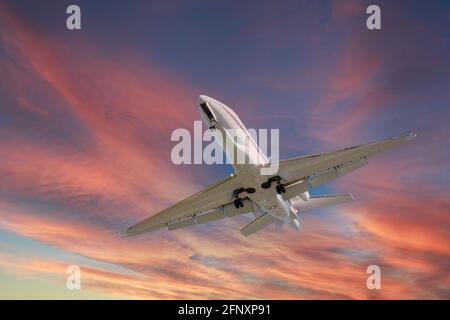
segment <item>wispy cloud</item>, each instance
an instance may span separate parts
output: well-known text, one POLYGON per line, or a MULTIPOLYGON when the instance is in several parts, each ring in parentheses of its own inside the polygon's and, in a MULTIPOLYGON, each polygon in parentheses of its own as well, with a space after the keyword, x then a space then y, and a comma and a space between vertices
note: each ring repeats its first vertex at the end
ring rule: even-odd
MULTIPOLYGON (((372 161, 369 166, 332 184, 330 188, 354 192, 355 203, 305 214, 303 233, 270 228, 249 238, 242 237, 238 231, 249 221, 242 217, 169 233, 165 231, 136 238, 120 238, 118 232, 129 225, 200 189, 213 179, 204 174, 211 169, 176 167, 170 163, 170 130, 179 127, 190 127, 196 116, 194 104, 197 91, 193 82, 176 77, 144 55, 124 49, 112 53, 86 38, 74 38, 72 47, 55 34, 38 28, 18 10, 3 4, 0 11, 0 71, 7 76, 0 79, 1 102, 0 139, 2 145, 0 168, 0 228, 67 252, 119 267, 115 270, 82 264, 84 290, 131 298, 249 298, 278 299, 448 298, 450 290, 448 233, 450 204, 446 199, 449 192, 448 149, 441 147, 450 134, 447 128, 449 96, 438 87, 448 82, 449 61, 442 50, 416 49, 414 55, 403 57, 417 43, 411 39, 395 44, 406 28, 400 13, 397 31, 370 38, 352 25, 360 11, 360 3, 338 1, 331 7, 321 32, 331 36, 330 26, 340 25, 339 49, 322 69, 323 59, 311 59, 291 70, 282 70, 269 81, 262 67, 240 70, 244 81, 257 80, 270 93, 255 101, 253 92, 240 92, 236 101, 254 110, 280 115, 272 126, 284 128, 292 121, 292 135, 282 135, 284 144, 297 154, 305 152, 297 142, 304 137, 307 149, 329 149, 418 128, 419 137, 407 147, 372 161), (374 293, 366 289, 366 267, 375 263, 382 267, 382 291, 374 293), (283 95, 299 88, 308 92, 307 108, 301 109, 283 95), (273 109, 272 94, 281 108, 273 109), (430 102, 435 114, 421 104, 430 102)), ((35 254, 28 256, 8 252, 0 254, 0 267, 20 277, 24 274, 65 283, 67 260, 35 254)), ((243 33, 227 40, 259 34, 262 46, 289 46, 290 32, 282 40, 277 37, 295 17, 291 17, 280 25, 261 27, 266 21, 254 18, 253 25, 246 25, 243 33)), ((416 37, 438 49, 446 46, 432 28, 417 27, 416 37)), ((319 33, 304 37, 320 57, 325 44, 319 33)), ((269 123, 272 119, 255 118, 247 110, 242 117, 269 123)), ((280 65, 270 67, 275 73, 280 65)))

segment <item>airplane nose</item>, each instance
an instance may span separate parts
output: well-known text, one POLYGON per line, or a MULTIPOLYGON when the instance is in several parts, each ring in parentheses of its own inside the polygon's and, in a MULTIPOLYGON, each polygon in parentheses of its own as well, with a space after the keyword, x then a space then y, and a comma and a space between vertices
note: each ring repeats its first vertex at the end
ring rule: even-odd
POLYGON ((208 102, 209 98, 208 96, 204 95, 200 95, 198 98, 198 103, 199 105, 203 103, 208 102))

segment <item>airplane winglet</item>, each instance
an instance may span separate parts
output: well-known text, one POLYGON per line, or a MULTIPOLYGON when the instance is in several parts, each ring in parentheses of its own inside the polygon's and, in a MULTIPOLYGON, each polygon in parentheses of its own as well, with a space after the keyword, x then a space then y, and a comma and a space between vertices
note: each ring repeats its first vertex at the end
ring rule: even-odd
POLYGON ((404 140, 402 141, 406 142, 410 141, 417 137, 417 133, 415 132, 411 132, 411 133, 401 136, 394 138, 397 140, 404 140))
POLYGON ((128 238, 129 236, 128 232, 127 234, 128 229, 120 231, 117 233, 119 236, 119 237, 124 238, 128 238))

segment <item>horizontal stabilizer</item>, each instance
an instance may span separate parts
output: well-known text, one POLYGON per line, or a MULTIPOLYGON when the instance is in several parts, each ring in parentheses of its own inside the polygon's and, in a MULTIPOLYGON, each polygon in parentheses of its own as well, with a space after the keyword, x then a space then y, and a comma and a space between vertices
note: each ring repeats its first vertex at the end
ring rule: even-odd
POLYGON ((278 220, 273 217, 270 214, 266 213, 259 217, 254 220, 242 229, 241 232, 246 237, 278 221, 278 220))
POLYGON ((343 195, 331 195, 315 196, 311 196, 309 200, 305 201, 299 197, 296 197, 290 200, 292 205, 296 210, 300 210, 300 212, 308 211, 308 210, 320 208, 334 205, 348 202, 354 199, 351 194, 345 194, 343 195))

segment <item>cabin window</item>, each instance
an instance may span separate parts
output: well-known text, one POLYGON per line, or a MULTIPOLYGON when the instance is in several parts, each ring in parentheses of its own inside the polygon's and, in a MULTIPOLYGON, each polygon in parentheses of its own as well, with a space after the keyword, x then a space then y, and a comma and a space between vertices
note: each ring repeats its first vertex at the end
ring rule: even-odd
POLYGON ((200 104, 202 110, 208 118, 210 121, 214 120, 214 117, 211 111, 207 105, 205 101, 204 103, 200 104))

